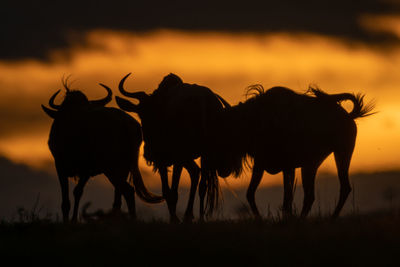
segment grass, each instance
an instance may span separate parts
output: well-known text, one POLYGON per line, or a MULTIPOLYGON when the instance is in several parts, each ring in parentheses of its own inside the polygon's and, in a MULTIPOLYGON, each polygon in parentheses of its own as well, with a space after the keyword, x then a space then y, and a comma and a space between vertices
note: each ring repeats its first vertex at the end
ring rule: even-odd
POLYGON ((3 262, 10 261, 19 264, 36 264, 56 266, 180 266, 229 266, 274 266, 278 265, 303 266, 394 266, 399 264, 398 251, 400 244, 400 216, 393 213, 378 213, 374 214, 345 216, 335 221, 320 217, 303 220, 296 219, 288 220, 277 219, 273 220, 257 221, 249 219, 237 220, 220 220, 204 223, 182 224, 170 224, 160 221, 144 222, 121 219, 117 220, 110 219, 103 221, 79 224, 64 224, 47 220, 38 220, 18 222, 1 222, 0 227, 0 251, 3 262))

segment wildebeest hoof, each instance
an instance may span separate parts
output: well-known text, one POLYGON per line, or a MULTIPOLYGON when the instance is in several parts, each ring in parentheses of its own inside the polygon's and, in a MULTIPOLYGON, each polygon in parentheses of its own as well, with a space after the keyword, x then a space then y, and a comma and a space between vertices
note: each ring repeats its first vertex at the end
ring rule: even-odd
POLYGON ((186 223, 188 223, 189 224, 193 222, 194 218, 194 216, 192 215, 185 215, 184 218, 183 222, 186 223))
POLYGON ((176 216, 171 216, 170 219, 170 223, 173 224, 179 224, 180 222, 179 218, 175 215, 176 216))

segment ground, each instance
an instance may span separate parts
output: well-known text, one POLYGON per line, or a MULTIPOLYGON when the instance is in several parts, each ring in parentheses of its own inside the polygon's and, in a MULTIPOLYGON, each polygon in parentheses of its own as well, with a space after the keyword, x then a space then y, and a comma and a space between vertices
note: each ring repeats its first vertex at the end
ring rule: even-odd
POLYGON ((66 224, 41 220, 36 220, 21 222, 4 222, 0 224, 0 251, 3 262, 11 261, 17 264, 39 264, 43 266, 229 266, 274 266, 278 265, 299 266, 399 266, 400 262, 398 255, 400 244, 400 214, 391 212, 362 215, 353 215, 342 217, 335 221, 325 218, 316 218, 283 220, 279 218, 271 218, 262 222, 249 219, 237 220, 221 220, 204 223, 182 224, 171 224, 157 221, 149 222, 110 219, 103 221, 75 224, 66 224))

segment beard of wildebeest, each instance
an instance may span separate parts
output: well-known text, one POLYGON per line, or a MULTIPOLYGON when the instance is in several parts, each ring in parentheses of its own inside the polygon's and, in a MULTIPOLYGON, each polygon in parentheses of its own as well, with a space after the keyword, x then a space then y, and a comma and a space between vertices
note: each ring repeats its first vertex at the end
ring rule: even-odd
POLYGON ((314 198, 314 183, 317 169, 329 154, 334 153, 340 184, 340 197, 332 217, 337 218, 351 190, 348 175, 348 171, 355 143, 357 130, 354 119, 372 115, 373 104, 364 105, 363 100, 364 96, 360 94, 356 95, 347 93, 333 95, 329 95, 316 88, 310 88, 309 94, 298 94, 289 89, 281 87, 275 87, 265 91, 261 85, 249 87, 249 92, 254 95, 245 102, 224 110, 215 137, 219 145, 215 147, 213 160, 219 175, 225 177, 231 174, 239 175, 247 158, 253 160, 253 170, 250 184, 247 193, 247 198, 253 213, 256 217, 260 216, 255 200, 255 192, 261 180, 264 170, 273 175, 283 171, 284 181, 284 192, 283 211, 285 215, 291 215, 292 208, 295 168, 301 168, 304 196, 304 200, 301 215, 305 218, 311 209, 314 198), (353 110, 349 113, 341 107, 340 102, 349 99, 353 104, 353 110))
POLYGON ((169 210, 171 221, 178 221, 176 214, 176 207, 178 196, 177 190, 181 172, 183 167, 188 170, 191 180, 191 184, 188 204, 185 213, 185 221, 193 221, 193 207, 196 190, 199 182, 199 172, 201 171, 201 179, 199 187, 200 205, 200 220, 204 219, 205 210, 209 215, 218 204, 219 186, 215 168, 210 165, 208 160, 211 143, 210 137, 216 120, 224 105, 229 105, 226 101, 214 93, 207 87, 184 83, 176 74, 170 74, 165 77, 155 91, 149 95, 143 92, 130 93, 125 90, 123 85, 129 74, 121 80, 119 87, 121 94, 139 100, 139 104, 134 104, 124 99, 116 97, 117 103, 121 109, 137 113, 141 120, 144 138, 144 158, 160 173, 162 184, 163 195, 166 199, 169 210), (170 189, 168 183, 168 168, 173 164, 172 184, 170 189), (194 160, 201 156, 201 170, 197 165, 194 160), (207 194, 206 207, 204 207, 204 199, 207 194))
POLYGON ((68 182, 68 177, 78 177, 78 183, 74 190, 74 196, 75 200, 72 221, 77 221, 79 203, 85 185, 90 177, 103 173, 115 187, 115 201, 113 206, 116 211, 121 209, 121 193, 125 198, 131 217, 136 218, 134 193, 136 192, 140 198, 149 203, 157 203, 162 201, 161 197, 153 195, 144 186, 138 166, 139 149, 142 141, 142 137, 140 124, 130 116, 119 109, 104 107, 112 98, 112 92, 107 86, 101 85, 107 90, 108 94, 104 99, 90 101, 81 91, 72 90, 64 83, 66 91, 65 97, 60 106, 53 102, 60 91, 58 91, 50 98, 49 103, 50 109, 42 105, 43 110, 54 119, 50 132, 48 144, 55 161, 56 168, 61 188, 63 221, 68 221, 70 208, 68 182), (134 187, 127 182, 128 175, 132 179, 134 187))

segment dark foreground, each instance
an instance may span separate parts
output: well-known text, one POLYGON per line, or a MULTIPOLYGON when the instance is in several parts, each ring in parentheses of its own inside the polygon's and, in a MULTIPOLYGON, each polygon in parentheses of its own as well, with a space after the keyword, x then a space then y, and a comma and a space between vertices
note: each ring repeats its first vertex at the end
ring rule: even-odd
POLYGON ((205 223, 183 224, 169 224, 162 222, 134 222, 118 220, 72 225, 42 221, 19 223, 8 223, 4 222, 0 224, 0 257, 3 264, 23 266, 25 264, 40 266, 247 266, 274 266, 279 265, 302 266, 400 266, 400 216, 391 214, 371 214, 345 217, 333 222, 327 219, 292 220, 288 221, 276 220, 259 222, 251 220, 231 221, 218 221, 205 223))

